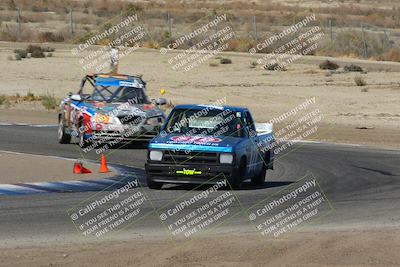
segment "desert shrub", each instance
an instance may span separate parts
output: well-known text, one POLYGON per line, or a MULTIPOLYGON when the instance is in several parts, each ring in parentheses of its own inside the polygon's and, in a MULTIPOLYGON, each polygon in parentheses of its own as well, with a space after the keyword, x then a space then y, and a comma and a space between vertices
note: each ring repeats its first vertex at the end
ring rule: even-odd
POLYGON ((32 45, 28 45, 27 50, 26 48, 27 53, 33 53, 35 51, 42 51, 42 48, 40 46, 32 45))
POLYGON ((26 58, 28 53, 27 52, 25 49, 16 49, 15 48, 14 53, 20 55, 21 58, 26 58))
POLYGON ((367 84, 363 77, 359 76, 356 76, 354 79, 356 85, 359 86, 366 86, 367 84))
POLYGON ((382 55, 383 56, 378 57, 378 60, 385 61, 389 61, 400 62, 400 49, 397 49, 393 48, 391 49, 382 55))
POLYGON ((210 62, 209 65, 211 67, 217 67, 218 65, 218 63, 212 62, 210 62))
POLYGON ((361 89, 361 92, 368 92, 369 91, 368 88, 365 88, 361 89))
POLYGON ((248 52, 250 48, 251 48, 255 45, 254 42, 254 41, 247 39, 236 39, 234 40, 229 40, 227 50, 241 52, 248 52))
POLYGON ((349 65, 346 65, 344 68, 345 71, 350 72, 362 72, 364 71, 363 68, 357 65, 353 64, 349 65))
POLYGON ((337 63, 327 60, 323 62, 319 65, 320 70, 321 69, 326 70, 336 70, 340 67, 339 66, 337 63))
POLYGON ((148 48, 156 49, 160 49, 160 44, 156 42, 152 41, 148 41, 143 43, 143 47, 148 48))
POLYGON ((91 32, 90 29, 86 29, 88 30, 81 36, 77 39, 76 39, 75 43, 84 43, 95 35, 95 33, 91 32))
POLYGON ((24 102, 25 101, 29 101, 30 102, 39 100, 39 98, 34 95, 35 94, 30 91, 28 91, 26 95, 26 96, 23 97, 24 102))
POLYGON ((232 64, 232 60, 228 58, 221 58, 220 60, 220 64, 232 64))
POLYGON ((22 58, 20 54, 15 54, 15 59, 18 60, 22 60, 22 58))
POLYGON ((250 68, 257 68, 255 67, 259 64, 258 63, 257 61, 252 61, 250 64, 250 68))
POLYGON ((42 51, 38 50, 34 50, 31 54, 31 57, 34 58, 44 58, 45 56, 45 55, 42 51))
POLYGON ((56 109, 57 105, 57 101, 55 97, 51 95, 47 94, 45 95, 43 95, 40 97, 42 105, 48 110, 51 110, 56 109))
POLYGON ((4 95, 0 95, 0 105, 8 104, 7 103, 8 101, 6 96, 4 95))
POLYGON ((39 33, 38 38, 39 42, 61 42, 65 41, 64 37, 60 34, 56 34, 52 32, 50 32, 46 31, 48 32, 43 32, 39 33))

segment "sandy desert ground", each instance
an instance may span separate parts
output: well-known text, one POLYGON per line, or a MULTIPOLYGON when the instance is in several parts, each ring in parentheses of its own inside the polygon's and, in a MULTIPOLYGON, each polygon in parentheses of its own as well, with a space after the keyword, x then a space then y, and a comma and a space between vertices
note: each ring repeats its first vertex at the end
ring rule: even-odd
POLYGON ((14 249, 5 248, 0 251, 0 257, 5 265, 9 264, 15 266, 91 266, 150 266, 399 266, 400 258, 397 252, 400 245, 400 236, 398 230, 382 229, 380 230, 335 231, 323 232, 301 232, 288 234, 283 237, 264 239, 254 234, 240 235, 236 234, 228 235, 219 235, 179 241, 139 239, 132 241, 109 242, 85 244, 59 245, 49 247, 39 246, 14 249), (385 245, 391 244, 390 249, 385 245))

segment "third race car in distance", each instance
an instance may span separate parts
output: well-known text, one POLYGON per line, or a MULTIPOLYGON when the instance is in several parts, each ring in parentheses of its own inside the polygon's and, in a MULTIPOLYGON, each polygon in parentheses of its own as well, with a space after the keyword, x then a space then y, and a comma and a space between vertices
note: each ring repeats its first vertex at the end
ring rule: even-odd
POLYGON ((148 141, 158 134, 160 128, 164 121, 166 115, 157 107, 166 103, 166 100, 162 98, 155 101, 150 101, 145 92, 146 83, 139 77, 135 76, 118 74, 114 75, 108 74, 95 74, 85 76, 81 83, 81 87, 77 94, 71 94, 61 102, 58 118, 59 123, 58 132, 58 139, 60 143, 69 143, 72 137, 79 138, 79 144, 83 147, 87 147, 95 142, 100 143, 106 143, 117 139, 125 142, 140 141, 148 141))
POLYGON ((160 189, 164 183, 178 184, 183 183, 210 184, 223 180, 228 182, 231 188, 239 189, 243 181, 250 178, 254 184, 263 184, 267 169, 273 169, 274 152, 272 148, 275 144, 271 124, 255 124, 249 110, 245 108, 226 106, 188 105, 178 105, 172 110, 165 123, 160 134, 149 142, 147 162, 145 166, 148 186, 153 189, 160 189))

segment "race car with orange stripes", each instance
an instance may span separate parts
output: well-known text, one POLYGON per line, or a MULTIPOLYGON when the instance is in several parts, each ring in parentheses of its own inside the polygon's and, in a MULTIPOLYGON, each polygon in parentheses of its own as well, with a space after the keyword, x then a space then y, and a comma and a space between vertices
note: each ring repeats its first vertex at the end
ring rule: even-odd
POLYGON ((82 80, 79 91, 75 94, 70 93, 67 98, 61 101, 58 117, 58 139, 59 143, 65 144, 69 143, 73 140, 79 141, 80 146, 85 148, 96 143, 96 144, 127 142, 144 142, 148 141, 158 134, 159 130, 165 119, 165 115, 158 106, 166 104, 166 100, 163 98, 150 100, 146 93, 146 82, 141 77, 137 76, 119 74, 115 75, 107 74, 94 74, 92 75, 86 75, 82 80))

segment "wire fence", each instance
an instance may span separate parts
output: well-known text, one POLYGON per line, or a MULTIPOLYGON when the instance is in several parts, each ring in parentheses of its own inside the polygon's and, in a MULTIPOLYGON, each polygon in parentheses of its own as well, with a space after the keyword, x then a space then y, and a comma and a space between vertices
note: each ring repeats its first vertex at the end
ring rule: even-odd
MULTIPOLYGON (((332 19, 326 19, 320 20, 318 19, 297 32, 298 35, 316 26, 321 27, 325 33, 325 37, 321 41, 320 52, 327 54, 352 54, 366 58, 381 55, 392 49, 399 49, 400 37, 400 30, 380 27, 372 24, 362 23, 357 27, 341 25, 332 19)), ((182 48, 188 48, 208 34, 215 32, 227 26, 231 27, 235 34, 229 49, 235 51, 245 52, 258 43, 266 39, 270 36, 278 33, 295 24, 301 19, 297 16, 277 25, 272 22, 266 24, 265 19, 255 14, 248 14, 244 16, 236 16, 229 14, 226 20, 219 23, 205 32, 187 42, 182 48)), ((141 12, 141 18, 136 24, 142 25, 146 30, 148 34, 142 42, 152 42, 155 47, 165 47, 175 40, 191 33, 216 18, 219 14, 215 12, 207 14, 183 18, 170 12, 162 14, 147 13, 141 12)), ((40 41, 52 41, 81 42, 88 38, 96 32, 112 25, 113 21, 104 24, 96 29, 91 29, 77 18, 72 8, 66 16, 62 32, 63 37, 58 38, 56 33, 40 32, 40 41)), ((21 10, 17 8, 15 22, 11 21, 2 24, 2 33, 6 32, 17 41, 24 41, 24 31, 31 27, 21 19, 21 10)), ((125 32, 138 25, 133 24, 124 29, 125 32)), ((280 42, 288 41, 284 39, 280 42)))

